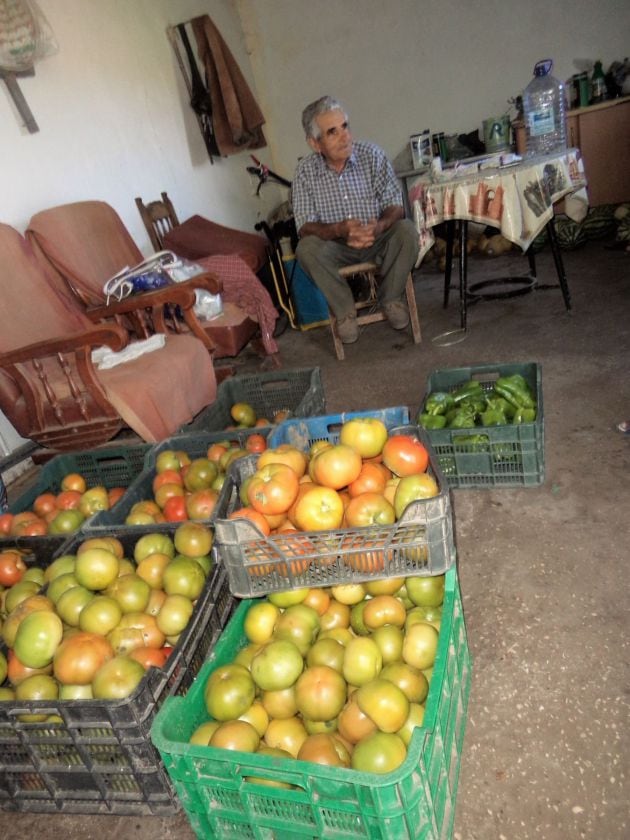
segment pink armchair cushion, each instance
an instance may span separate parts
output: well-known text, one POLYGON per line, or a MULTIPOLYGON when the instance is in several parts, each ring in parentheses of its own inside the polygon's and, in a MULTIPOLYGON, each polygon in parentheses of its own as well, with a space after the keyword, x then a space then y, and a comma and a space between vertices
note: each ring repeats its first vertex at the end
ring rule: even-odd
POLYGON ((165 234, 163 238, 164 247, 187 259, 195 260, 219 254, 235 254, 241 257, 254 272, 258 272, 267 262, 267 242, 262 236, 225 227, 198 215, 194 215, 165 234))
POLYGON ((157 442, 171 436, 183 425, 189 422, 205 407, 215 400, 217 389, 215 373, 208 354, 203 344, 193 336, 167 335, 165 347, 108 370, 98 371, 98 377, 110 401, 128 426, 148 442, 157 442))
POLYGON ((90 306, 104 301, 103 286, 106 281, 126 266, 133 266, 142 261, 143 255, 134 242, 116 211, 108 203, 97 201, 84 201, 51 208, 34 215, 30 221, 26 235, 39 253, 44 254, 62 276, 66 277, 83 301, 90 306))
MULTIPOLYGON (((193 336, 167 335, 165 347, 109 370, 96 371, 96 377, 108 399, 126 423, 146 441, 155 442, 170 436, 216 398, 216 379, 211 359, 204 345, 193 336)), ((0 315, 2 322, 0 333, 0 352, 7 352, 50 339, 67 337, 95 328, 76 304, 74 308, 47 280, 46 268, 36 259, 30 246, 19 233, 9 226, 0 224, 0 315)), ((21 433, 25 434, 22 423, 26 420, 19 386, 7 372, 0 372, 0 405, 21 433), (15 401, 15 411, 3 400, 15 401)), ((49 365, 50 382, 61 403, 69 396, 70 387, 64 373, 58 365, 49 365)), ((31 364, 22 365, 26 375, 37 379, 31 364)))

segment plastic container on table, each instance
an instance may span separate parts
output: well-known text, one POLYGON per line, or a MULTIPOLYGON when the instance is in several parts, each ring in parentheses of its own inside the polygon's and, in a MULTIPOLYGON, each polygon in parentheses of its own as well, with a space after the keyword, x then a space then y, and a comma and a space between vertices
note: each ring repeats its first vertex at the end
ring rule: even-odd
POLYGON ((551 58, 536 62, 533 78, 526 87, 523 93, 523 105, 527 139, 526 143, 527 155, 545 154, 566 149, 566 103, 563 83, 551 75, 553 64, 551 58))
POLYGON ((445 840, 452 837, 459 772, 463 746, 472 668, 456 571, 452 568, 446 575, 440 634, 423 724, 414 731, 404 763, 394 771, 381 775, 312 763, 188 744, 191 735, 208 717, 204 700, 204 688, 210 674, 221 665, 230 663, 247 641, 242 628, 250 600, 241 604, 187 695, 167 700, 156 716, 150 734, 174 783, 191 826, 199 838, 220 838, 224 840, 288 840, 319 837, 379 840, 445 840), (288 783, 291 789, 269 786, 276 782, 288 783))

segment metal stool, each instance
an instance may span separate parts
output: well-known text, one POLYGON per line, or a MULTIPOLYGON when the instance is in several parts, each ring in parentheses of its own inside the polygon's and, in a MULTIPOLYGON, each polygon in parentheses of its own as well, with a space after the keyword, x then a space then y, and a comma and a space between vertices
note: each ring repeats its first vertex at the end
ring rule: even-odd
MULTIPOLYGON (((379 307, 377 291, 378 285, 377 281, 378 267, 375 263, 367 262, 350 265, 339 269, 339 276, 347 280, 357 275, 362 275, 369 283, 369 293, 366 299, 356 301, 355 306, 357 313, 357 324, 361 326, 386 320, 386 316, 379 307)), ((421 342, 421 333, 414 291, 412 274, 409 273, 406 284, 405 291, 412 329, 413 341, 417 344, 421 342)), ((344 346, 339 335, 336 317, 330 311, 330 326, 337 358, 341 361, 345 359, 344 346)))

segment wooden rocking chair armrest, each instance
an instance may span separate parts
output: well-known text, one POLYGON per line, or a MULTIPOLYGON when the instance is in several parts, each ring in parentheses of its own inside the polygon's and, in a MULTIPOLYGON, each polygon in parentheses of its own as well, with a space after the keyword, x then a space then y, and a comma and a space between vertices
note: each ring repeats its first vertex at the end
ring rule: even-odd
POLYGON ((35 359, 39 359, 59 354, 70 353, 104 345, 109 347, 116 352, 122 350, 128 343, 128 336, 125 330, 115 325, 103 325, 90 330, 74 334, 70 336, 38 342, 4 353, 0 354, 0 367, 28 362, 35 359))
POLYGON ((187 286, 190 284, 195 288, 204 289, 212 294, 219 294, 223 289, 223 281, 215 275, 209 272, 205 272, 190 279, 183 284, 187 286))

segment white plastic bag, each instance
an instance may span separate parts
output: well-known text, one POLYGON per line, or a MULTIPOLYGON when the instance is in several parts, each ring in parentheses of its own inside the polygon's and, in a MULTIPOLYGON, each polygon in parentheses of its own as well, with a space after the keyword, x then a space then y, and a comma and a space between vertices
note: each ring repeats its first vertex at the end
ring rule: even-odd
POLYGON ((223 314, 223 307, 220 293, 215 295, 210 293, 206 290, 196 289, 196 301, 193 310, 198 317, 204 320, 210 320, 223 314))

